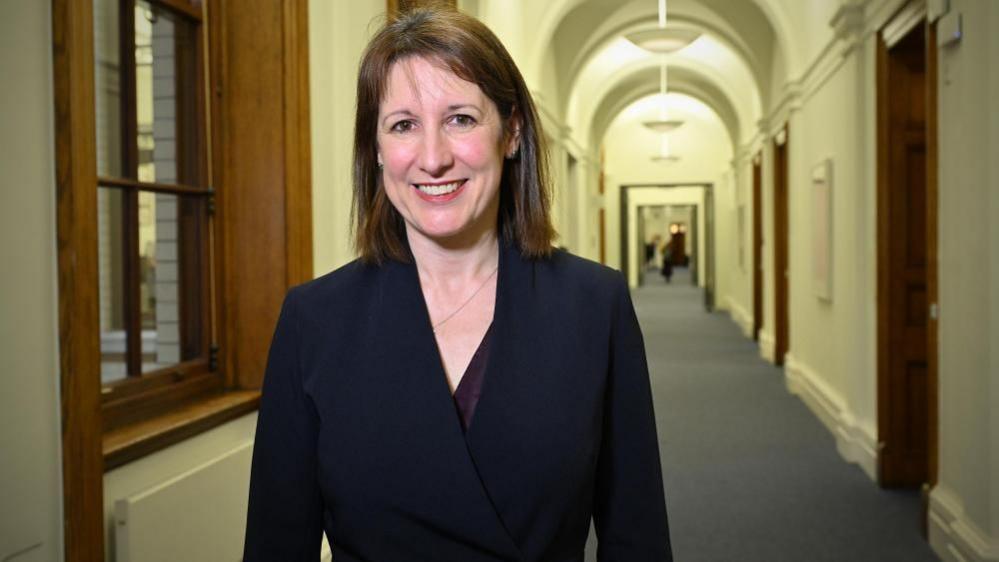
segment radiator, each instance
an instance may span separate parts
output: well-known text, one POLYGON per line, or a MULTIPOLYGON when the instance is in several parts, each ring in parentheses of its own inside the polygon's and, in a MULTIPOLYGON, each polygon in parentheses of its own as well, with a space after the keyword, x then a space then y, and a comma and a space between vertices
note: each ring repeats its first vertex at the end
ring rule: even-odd
MULTIPOLYGON (((232 450, 161 484, 116 502, 114 539, 116 548, 115 562, 236 562, 242 559, 252 448, 252 440, 232 450)), ((333 557, 324 536, 321 560, 329 562, 333 557)))
POLYGON ((236 562, 241 559, 245 526, 252 447, 251 440, 224 454, 156 486, 115 502, 115 530, 116 562, 215 562, 236 562))

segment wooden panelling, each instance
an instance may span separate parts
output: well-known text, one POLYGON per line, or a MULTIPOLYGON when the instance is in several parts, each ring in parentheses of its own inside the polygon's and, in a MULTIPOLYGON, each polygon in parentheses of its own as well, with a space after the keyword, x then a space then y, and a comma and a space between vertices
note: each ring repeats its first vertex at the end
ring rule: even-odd
POLYGON ((286 0, 284 4, 283 30, 284 44, 284 133, 285 175, 286 205, 285 210, 286 232, 286 284, 291 287, 313 278, 312 254, 311 155, 310 125, 309 68, 308 41, 302 39, 308 37, 308 23, 307 2, 286 0))
POLYGON ((93 10, 90 1, 53 0, 53 75, 55 112, 58 270, 63 497, 65 560, 88 562, 103 562, 103 518, 99 511, 103 501, 103 465, 101 445, 101 425, 98 269, 96 164, 93 53, 93 10))
POLYGON ((310 148, 309 144, 308 55, 307 13, 304 3, 292 1, 245 0, 238 3, 215 0, 209 10, 213 26, 212 54, 215 106, 221 109, 212 116, 218 131, 212 141, 222 152, 214 173, 221 213, 222 282, 219 288, 224 300, 222 326, 223 367, 232 386, 248 389, 261 387, 269 344, 285 292, 289 287, 312 277, 310 148))

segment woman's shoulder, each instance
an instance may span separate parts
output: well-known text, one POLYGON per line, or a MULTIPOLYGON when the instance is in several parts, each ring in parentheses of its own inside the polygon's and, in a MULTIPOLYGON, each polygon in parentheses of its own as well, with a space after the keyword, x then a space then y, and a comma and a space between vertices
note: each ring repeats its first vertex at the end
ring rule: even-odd
POLYGON ((375 285, 374 280, 377 273, 377 267, 365 263, 357 258, 347 264, 307 282, 294 287, 290 290, 287 298, 294 301, 296 307, 303 311, 318 310, 330 312, 352 307, 366 300, 365 295, 369 294, 375 285))
POLYGON ((604 264, 573 254, 563 248, 557 248, 546 261, 554 273, 565 275, 569 275, 582 280, 595 283, 615 285, 624 280, 621 272, 604 264))

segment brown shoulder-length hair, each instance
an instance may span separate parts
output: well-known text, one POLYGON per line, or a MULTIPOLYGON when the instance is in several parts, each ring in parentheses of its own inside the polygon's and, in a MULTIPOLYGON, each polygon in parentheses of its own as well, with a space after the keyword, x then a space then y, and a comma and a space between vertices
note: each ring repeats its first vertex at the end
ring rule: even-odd
POLYGON ((503 139, 511 139, 513 122, 519 122, 519 150, 515 156, 504 160, 500 189, 498 225, 499 234, 506 242, 516 244, 524 257, 546 257, 551 254, 555 233, 550 217, 551 194, 547 151, 538 114, 524 79, 507 51, 495 35, 481 22, 452 8, 434 6, 406 12, 386 24, 367 46, 359 69, 354 144, 352 217, 356 249, 363 261, 380 264, 386 259, 411 260, 403 219, 390 202, 382 185, 382 176, 377 163, 377 122, 391 67, 395 62, 411 57, 420 57, 438 62, 457 76, 477 85, 496 106, 503 123, 503 139))

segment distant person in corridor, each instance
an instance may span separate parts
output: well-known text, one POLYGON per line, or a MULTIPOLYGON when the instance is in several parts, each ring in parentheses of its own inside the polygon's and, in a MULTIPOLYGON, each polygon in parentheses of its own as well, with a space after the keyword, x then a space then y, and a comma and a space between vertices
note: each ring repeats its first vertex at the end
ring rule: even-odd
POLYGON ((672 560, 651 391, 642 337, 625 281, 620 273, 553 248, 547 157, 538 114, 521 74, 498 39, 478 20, 447 8, 410 11, 388 24, 369 43, 359 70, 354 156, 354 237, 360 259, 288 293, 271 347, 254 446, 245 550, 245 561, 318 561, 323 530, 331 540, 334 561, 494 561, 581 562, 592 516, 597 533, 599 561, 660 562, 672 560))

